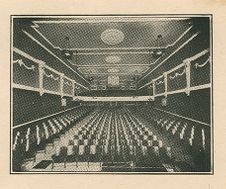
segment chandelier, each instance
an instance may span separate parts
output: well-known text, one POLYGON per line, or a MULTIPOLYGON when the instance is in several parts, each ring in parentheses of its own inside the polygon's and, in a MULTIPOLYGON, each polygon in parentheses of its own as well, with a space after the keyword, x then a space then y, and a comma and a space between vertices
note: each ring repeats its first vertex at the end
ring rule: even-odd
POLYGON ((157 37, 156 42, 156 48, 154 50, 150 51, 150 53, 153 57, 154 58, 158 58, 163 55, 163 54, 165 51, 165 47, 163 47, 164 43, 163 42, 163 38, 161 34, 160 33, 157 37))
POLYGON ((62 50, 61 53, 63 57, 64 58, 68 60, 72 60, 73 53, 70 49, 69 51, 70 47, 70 41, 69 37, 66 36, 64 39, 65 49, 62 50))

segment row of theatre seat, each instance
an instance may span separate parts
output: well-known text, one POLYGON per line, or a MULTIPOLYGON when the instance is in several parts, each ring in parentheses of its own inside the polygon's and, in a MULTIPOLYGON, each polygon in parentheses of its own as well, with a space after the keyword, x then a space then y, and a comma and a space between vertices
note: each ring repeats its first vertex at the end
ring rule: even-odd
POLYGON ((13 154, 13 171, 17 171, 21 170, 21 166, 24 160, 31 158, 35 158, 37 152, 45 149, 47 144, 52 143, 54 139, 62 135, 70 129, 70 127, 81 120, 90 113, 94 109, 91 107, 77 107, 77 108, 69 110, 53 116, 31 123, 14 129, 13 130, 12 146, 13 154))
POLYGON ((150 128, 145 126, 137 119, 132 117, 126 108, 122 110, 115 108, 110 109, 103 109, 95 111, 86 122, 75 126, 66 133, 60 136, 60 138, 55 140, 53 147, 55 152, 52 156, 53 164, 63 162, 64 162, 65 167, 67 162, 78 162, 87 162, 88 166, 90 162, 98 162, 115 164, 116 163, 128 162, 135 166, 154 167, 162 167, 162 162, 170 162, 171 154, 171 147, 163 147, 163 142, 154 135, 150 128))
MULTIPOLYGON (((164 164, 171 164, 175 165, 174 157, 177 144, 181 145, 194 160, 195 171, 209 171, 210 160, 209 156, 210 150, 210 127, 197 125, 172 116, 167 116, 144 107, 138 107, 142 113, 138 120, 137 109, 112 107, 111 109, 102 107, 96 109, 89 107, 80 107, 79 109, 75 109, 20 128, 14 129, 13 146, 13 160, 14 170, 20 170, 22 160, 33 157, 35 162, 37 158, 37 152, 44 151, 52 162, 52 169, 58 163, 63 163, 66 168, 67 162, 83 162, 87 162, 87 166, 91 162, 100 162, 102 165, 111 163, 112 165, 123 162, 128 163, 137 167, 160 167, 164 164), (145 115, 144 120, 148 121, 148 123, 141 121, 142 115, 145 115)), ((176 154, 182 156, 185 154, 176 154)), ((185 166, 184 171, 187 171, 185 166)))
MULTIPOLYGON (((145 118, 154 128, 160 132, 163 137, 167 138, 175 144, 181 145, 186 152, 191 155, 196 171, 210 171, 210 164, 211 159, 210 150, 210 143, 211 139, 210 132, 210 126, 206 125, 196 122, 183 119, 183 118, 172 115, 153 109, 149 107, 141 106, 140 109, 142 113, 141 117, 144 117, 145 114, 145 118)), ((136 108, 130 111, 137 115, 136 108)))

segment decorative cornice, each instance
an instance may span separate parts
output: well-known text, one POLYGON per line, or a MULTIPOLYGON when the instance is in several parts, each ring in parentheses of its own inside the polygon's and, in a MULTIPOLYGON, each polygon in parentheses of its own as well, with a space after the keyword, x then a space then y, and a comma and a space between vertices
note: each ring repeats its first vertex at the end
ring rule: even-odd
POLYGON ((62 63, 68 68, 76 74, 85 81, 89 84, 90 84, 87 80, 72 68, 70 66, 57 56, 51 51, 36 39, 30 34, 27 32, 23 30, 24 33, 31 39, 40 46, 53 56, 62 63))
MULTIPOLYGON (((170 58, 179 51, 191 41, 196 37, 198 36, 199 32, 198 32, 193 35, 180 46, 175 50, 168 56, 163 60, 155 67, 148 73, 141 78, 138 82, 138 83, 144 79, 159 67, 163 64, 170 58)), ((140 87, 141 88, 144 86, 140 87)))
POLYGON ((195 66, 196 69, 204 67, 206 64, 207 66, 207 64, 210 60, 210 58, 209 58, 202 64, 200 64, 196 63, 195 66))
POLYGON ((35 66, 34 65, 30 66, 30 67, 25 64, 22 59, 16 59, 18 60, 14 60, 13 63, 13 64, 17 63, 22 67, 23 65, 25 69, 26 68, 28 70, 36 71, 35 70, 35 66))
POLYGON ((177 78, 179 76, 181 76, 185 74, 185 69, 183 69, 183 71, 181 73, 177 72, 172 76, 169 75, 169 79, 172 79, 170 80, 177 78))

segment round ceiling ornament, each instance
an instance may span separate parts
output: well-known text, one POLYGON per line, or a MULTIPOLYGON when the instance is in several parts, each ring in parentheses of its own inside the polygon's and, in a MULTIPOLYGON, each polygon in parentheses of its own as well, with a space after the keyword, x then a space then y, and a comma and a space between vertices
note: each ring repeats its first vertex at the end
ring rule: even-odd
POLYGON ((118 56, 114 56, 116 55, 112 56, 107 56, 105 59, 106 62, 111 63, 116 63, 120 62, 121 58, 118 56))
POLYGON ((105 31, 101 33, 101 39, 105 44, 112 45, 116 45, 120 43, 124 40, 124 33, 121 31, 117 29, 109 29, 105 30, 105 31))
POLYGON ((118 73, 119 71, 119 69, 115 68, 112 68, 108 69, 108 72, 111 73, 118 73))

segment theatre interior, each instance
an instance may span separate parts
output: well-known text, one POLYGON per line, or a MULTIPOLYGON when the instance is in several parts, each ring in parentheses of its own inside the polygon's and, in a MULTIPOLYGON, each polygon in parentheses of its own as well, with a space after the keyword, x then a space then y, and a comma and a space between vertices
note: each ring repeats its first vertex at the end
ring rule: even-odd
POLYGON ((179 173, 210 174, 213 170, 212 145, 212 64, 211 17, 207 15, 198 16, 192 15, 155 15, 113 16, 11 16, 11 39, 11 169, 11 173, 126 173, 156 173, 160 174, 179 173))

